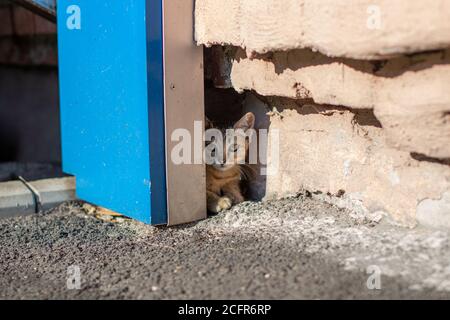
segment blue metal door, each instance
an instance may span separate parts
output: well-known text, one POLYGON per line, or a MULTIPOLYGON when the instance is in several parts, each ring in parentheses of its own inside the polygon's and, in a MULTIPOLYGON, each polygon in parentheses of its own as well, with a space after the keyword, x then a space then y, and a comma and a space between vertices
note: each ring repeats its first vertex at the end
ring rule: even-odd
POLYGON ((162 224, 167 222, 164 116, 162 14, 161 0, 59 0, 57 9, 60 85, 63 170, 76 176, 78 197, 150 224, 162 224))

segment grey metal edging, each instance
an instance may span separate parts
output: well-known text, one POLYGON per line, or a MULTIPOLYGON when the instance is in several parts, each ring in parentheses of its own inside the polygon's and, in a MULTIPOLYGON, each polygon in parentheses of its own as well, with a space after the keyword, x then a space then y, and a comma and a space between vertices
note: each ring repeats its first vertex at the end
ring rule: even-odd
MULTIPOLYGON (((12 181, 0 183, 0 218, 31 214, 35 213, 35 200, 33 194, 27 186, 22 181, 12 181)), ((47 179, 29 182, 33 187, 33 188, 39 192, 42 209, 47 210, 63 202, 76 199, 75 192, 75 177, 65 177, 61 178, 47 179)))

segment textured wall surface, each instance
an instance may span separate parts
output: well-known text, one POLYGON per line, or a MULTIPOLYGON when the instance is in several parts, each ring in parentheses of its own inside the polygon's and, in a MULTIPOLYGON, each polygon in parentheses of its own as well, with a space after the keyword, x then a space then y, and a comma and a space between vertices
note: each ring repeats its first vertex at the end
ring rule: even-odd
MULTIPOLYGON (((278 174, 259 179, 257 192, 268 198, 278 198, 304 190, 334 198, 335 202, 369 213, 383 213, 406 226, 414 226, 418 221, 422 224, 436 227, 450 225, 449 199, 450 187, 450 32, 450 1, 438 0, 428 3, 418 0, 314 0, 289 0, 285 1, 265 0, 196 0, 196 39, 199 44, 211 46, 209 78, 220 88, 232 88, 241 93, 248 92, 243 109, 254 111, 269 130, 277 130, 280 136, 279 151, 280 164, 278 174)), ((268 158, 274 157, 269 148, 268 158)))
POLYGON ((421 0, 255 0, 196 0, 196 38, 199 43, 207 45, 224 44, 239 46, 245 48, 250 52, 264 53, 270 51, 310 48, 331 56, 348 57, 362 59, 382 58, 396 54, 444 48, 450 44, 450 22, 448 18, 450 10, 450 2, 446 0, 434 0, 430 2, 421 0))
MULTIPOLYGON (((249 93, 245 102, 245 110, 266 110, 276 105, 278 112, 269 112, 269 132, 279 131, 279 154, 275 155, 275 150, 269 145, 268 149, 269 164, 274 156, 279 156, 279 169, 276 174, 261 178, 265 183, 265 199, 274 199, 291 195, 304 190, 336 198, 342 206, 364 211, 363 213, 389 215, 397 221, 407 226, 414 226, 418 209, 426 221, 422 202, 438 200, 448 203, 448 197, 442 198, 450 189, 450 168, 445 165, 413 158, 410 153, 392 147, 388 144, 385 130, 381 128, 371 112, 364 110, 350 110, 346 108, 302 103, 292 99, 274 97, 264 98, 249 93)), ((448 220, 448 207, 442 206, 428 206, 426 213, 448 220)), ((264 113, 259 113, 258 117, 264 117, 264 113)))

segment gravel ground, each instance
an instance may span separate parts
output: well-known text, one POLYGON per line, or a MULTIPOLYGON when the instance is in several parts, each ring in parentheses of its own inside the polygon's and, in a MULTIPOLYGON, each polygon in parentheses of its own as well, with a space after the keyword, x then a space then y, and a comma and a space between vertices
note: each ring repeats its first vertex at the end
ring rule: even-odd
POLYGON ((45 214, 0 220, 0 298, 5 299, 280 299, 341 299, 364 298, 388 299, 425 298, 450 298, 450 232, 421 229, 408 230, 391 225, 377 217, 364 217, 312 198, 301 195, 295 198, 259 203, 244 203, 228 211, 195 224, 172 228, 147 226, 131 220, 125 220, 113 223, 100 220, 84 211, 80 203, 67 203, 45 214), (80 289, 70 287, 71 271, 80 269, 80 289), (381 286, 373 291, 367 287, 368 278, 370 283, 381 286), (380 282, 375 281, 380 271, 380 282))

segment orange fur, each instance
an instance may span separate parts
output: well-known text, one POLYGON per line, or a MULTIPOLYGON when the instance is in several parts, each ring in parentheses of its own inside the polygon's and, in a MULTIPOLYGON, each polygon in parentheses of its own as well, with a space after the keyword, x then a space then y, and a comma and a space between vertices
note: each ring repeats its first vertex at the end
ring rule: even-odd
MULTIPOLYGON (((206 165, 207 206, 209 211, 216 213, 229 209, 233 205, 241 203, 245 200, 240 187, 242 179, 246 178, 242 165, 236 163, 236 164, 227 165, 223 168, 217 167, 213 165, 206 165)), ((253 129, 255 119, 253 113, 248 113, 240 120, 234 126, 235 129, 242 129, 246 130, 253 129)), ((245 154, 247 154, 249 146, 248 141, 245 141, 245 154)), ((226 161, 226 155, 225 157, 224 161, 226 161)))

